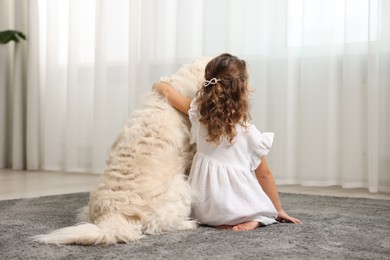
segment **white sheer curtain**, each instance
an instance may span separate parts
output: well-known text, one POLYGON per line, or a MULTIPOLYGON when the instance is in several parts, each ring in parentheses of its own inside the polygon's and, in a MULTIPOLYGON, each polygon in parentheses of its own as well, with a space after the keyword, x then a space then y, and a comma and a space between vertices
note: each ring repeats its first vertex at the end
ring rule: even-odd
POLYGON ((269 160, 278 184, 298 184, 314 186, 339 185, 346 187, 368 187, 371 192, 390 190, 390 1, 384 0, 229 0, 202 1, 198 0, 115 0, 38 0, 22 1, 0 0, 0 31, 13 26, 26 32, 29 41, 16 45, 0 46, 1 71, 0 86, 0 167, 88 172, 102 173, 109 148, 119 130, 138 104, 140 98, 160 76, 173 74, 181 64, 190 62, 194 56, 213 56, 227 51, 248 60, 251 86, 256 90, 252 96, 252 119, 261 131, 275 131, 276 137, 269 160))

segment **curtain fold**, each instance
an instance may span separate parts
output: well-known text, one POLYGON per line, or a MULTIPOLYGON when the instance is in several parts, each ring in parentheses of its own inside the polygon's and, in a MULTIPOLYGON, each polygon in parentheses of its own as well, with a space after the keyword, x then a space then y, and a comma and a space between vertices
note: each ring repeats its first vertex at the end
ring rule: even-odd
POLYGON ((269 160, 278 184, 299 184, 309 186, 341 185, 346 188, 367 187, 371 192, 390 191, 390 54, 390 2, 381 0, 310 0, 229 0, 200 1, 156 0, 119 0, 114 2, 106 0, 36 0, 24 1, 0 0, 0 30, 14 27, 27 33, 28 40, 16 45, 0 46, 0 167, 99 173, 103 171, 110 146, 122 126, 137 107, 144 93, 162 76, 171 75, 183 64, 198 56, 214 56, 224 52, 230 52, 248 61, 252 97, 252 119, 261 131, 273 131, 276 135, 274 144, 269 160))
MULTIPOLYGON (((27 48, 26 44, 17 44, 11 43, 7 46, 1 46, 1 70, 0 93, 1 99, 0 126, 1 136, 0 165, 9 165, 16 169, 22 169, 26 168, 26 122, 27 114, 26 116, 27 82, 27 48)), ((1 10, 0 28, 9 29, 14 29, 25 32, 28 31, 28 5, 27 1, 22 0, 20 1, 2 1, 0 5, 1 10)))
POLYGON ((42 156, 42 138, 43 134, 40 121, 42 117, 41 113, 42 99, 41 88, 39 79, 40 75, 39 50, 39 41, 38 36, 39 34, 38 5, 37 1, 31 1, 28 7, 28 44, 27 71, 27 83, 28 87, 26 89, 26 132, 25 139, 26 137, 26 169, 33 170, 37 170, 42 169, 43 166, 40 159, 42 156))

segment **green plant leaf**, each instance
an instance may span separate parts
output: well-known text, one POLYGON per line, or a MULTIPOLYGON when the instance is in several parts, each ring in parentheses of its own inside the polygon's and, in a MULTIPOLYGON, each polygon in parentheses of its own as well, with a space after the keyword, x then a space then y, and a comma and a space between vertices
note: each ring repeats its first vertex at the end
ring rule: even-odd
POLYGON ((21 38, 22 39, 26 40, 26 36, 22 32, 14 30, 7 30, 5 31, 1 31, 0 34, 0 43, 2 44, 6 44, 10 42, 10 41, 19 42, 21 38))
POLYGON ((26 38, 25 34, 24 34, 21 32, 17 32, 17 35, 21 38, 25 40, 26 40, 26 38))

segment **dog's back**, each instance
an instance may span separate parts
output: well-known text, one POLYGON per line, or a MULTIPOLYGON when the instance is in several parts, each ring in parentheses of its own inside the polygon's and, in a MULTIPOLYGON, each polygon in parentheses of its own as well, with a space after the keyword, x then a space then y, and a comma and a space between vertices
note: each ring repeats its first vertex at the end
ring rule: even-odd
MULTIPOLYGON (((141 108, 134 112, 129 121, 122 129, 112 147, 105 171, 98 186, 90 194, 88 217, 93 224, 86 223, 57 230, 47 235, 36 236, 35 239, 42 242, 61 244, 111 244, 121 242, 127 243, 139 239, 145 234, 151 234, 177 230, 191 229, 196 228, 196 221, 189 219, 191 207, 192 194, 185 175, 190 166, 194 150, 189 141, 189 121, 185 116, 170 106, 163 97, 154 92, 150 92, 145 95, 141 108)), ((203 79, 204 68, 210 58, 195 59, 192 64, 185 65, 175 74, 162 80, 167 81, 179 91, 190 97, 194 96, 203 79)))

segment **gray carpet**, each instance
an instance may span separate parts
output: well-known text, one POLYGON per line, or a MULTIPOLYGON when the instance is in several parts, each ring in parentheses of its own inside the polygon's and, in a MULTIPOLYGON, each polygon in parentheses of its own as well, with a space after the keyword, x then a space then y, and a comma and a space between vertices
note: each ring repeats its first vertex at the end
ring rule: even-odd
POLYGON ((243 232, 236 232, 225 230, 218 230, 207 227, 201 227, 193 231, 186 231, 160 235, 150 235, 143 239, 132 244, 122 244, 111 246, 60 246, 39 244, 30 240, 31 235, 46 233, 55 229, 74 224, 75 211, 87 203, 88 193, 73 194, 27 199, 0 201, 0 259, 188 259, 325 259, 390 259, 390 200, 378 200, 285 194, 281 194, 281 199, 287 212, 303 221, 304 225, 296 225, 284 223, 273 225, 253 231, 243 232))

